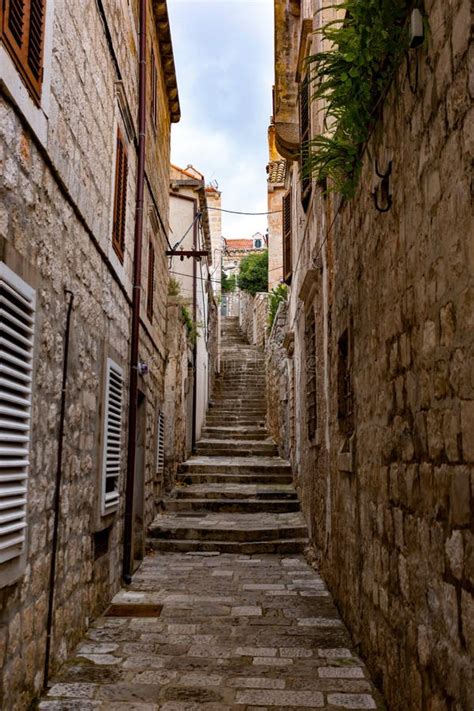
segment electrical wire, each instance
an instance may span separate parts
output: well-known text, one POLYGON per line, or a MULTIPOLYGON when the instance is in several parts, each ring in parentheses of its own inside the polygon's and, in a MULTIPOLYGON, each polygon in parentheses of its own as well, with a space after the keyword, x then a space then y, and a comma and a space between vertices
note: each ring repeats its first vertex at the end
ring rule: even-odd
POLYGON ((207 207, 203 209, 219 211, 230 214, 242 215, 247 216, 261 216, 275 214, 281 214, 282 210, 275 211, 261 212, 249 212, 229 210, 220 208, 207 206, 207 207))

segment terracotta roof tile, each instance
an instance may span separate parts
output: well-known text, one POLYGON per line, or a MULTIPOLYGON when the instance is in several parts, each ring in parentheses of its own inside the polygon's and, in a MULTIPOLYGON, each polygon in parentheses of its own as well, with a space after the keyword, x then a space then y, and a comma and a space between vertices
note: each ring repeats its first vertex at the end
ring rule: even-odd
POLYGON ((280 160, 270 162, 267 168, 268 178, 268 182, 272 184, 284 183, 286 175, 286 162, 285 158, 280 160))

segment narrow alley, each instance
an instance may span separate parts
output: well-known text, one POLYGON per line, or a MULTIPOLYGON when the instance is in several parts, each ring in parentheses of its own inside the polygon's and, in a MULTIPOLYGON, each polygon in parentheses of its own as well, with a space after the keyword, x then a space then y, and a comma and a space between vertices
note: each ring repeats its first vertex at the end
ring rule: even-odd
POLYGON ((102 709, 112 711, 189 711, 193 709, 314 709, 384 709, 320 575, 309 566, 302 554, 307 538, 288 463, 280 459, 265 429, 265 375, 260 351, 241 336, 237 318, 223 321, 222 376, 196 454, 182 465, 176 488, 149 530, 149 552, 129 587, 118 594, 106 614, 96 620, 40 704, 41 711, 102 709))
POLYGON ((298 710, 474 711, 474 226, 472 169, 474 159, 473 2, 467 0, 79 0, 0 0, 0 711, 239 711, 298 710))

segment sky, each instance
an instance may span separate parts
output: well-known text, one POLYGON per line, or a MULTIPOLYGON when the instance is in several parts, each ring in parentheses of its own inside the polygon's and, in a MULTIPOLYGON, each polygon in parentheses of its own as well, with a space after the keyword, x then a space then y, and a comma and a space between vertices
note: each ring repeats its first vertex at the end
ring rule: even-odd
MULTIPOLYGON (((204 174, 207 183, 217 181, 224 209, 248 212, 264 212, 267 208, 266 166, 268 162, 267 132, 272 109, 273 59, 273 0, 168 0, 168 5, 182 116, 181 121, 172 127, 172 162, 181 167, 191 164, 204 174)), ((223 213, 223 236, 227 238, 251 237, 257 231, 264 233, 267 225, 265 216, 238 216, 223 213)))

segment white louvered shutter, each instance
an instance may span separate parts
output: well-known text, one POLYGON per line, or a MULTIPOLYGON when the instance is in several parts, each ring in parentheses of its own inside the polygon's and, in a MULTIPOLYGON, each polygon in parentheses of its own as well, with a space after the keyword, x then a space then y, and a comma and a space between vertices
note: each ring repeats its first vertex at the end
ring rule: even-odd
POLYGON ((29 462, 34 334, 35 304, 35 291, 0 261, 0 564, 21 556, 25 546, 27 521, 27 497, 29 462))
POLYGON ((163 413, 160 413, 157 420, 157 439, 156 462, 156 470, 158 475, 162 476, 164 472, 164 417, 163 413))
POLYGON ((119 479, 121 466, 122 448, 123 394, 123 370, 112 360, 108 358, 106 372, 105 414, 104 421, 104 449, 102 495, 102 514, 105 515, 117 509, 119 498, 119 479))

